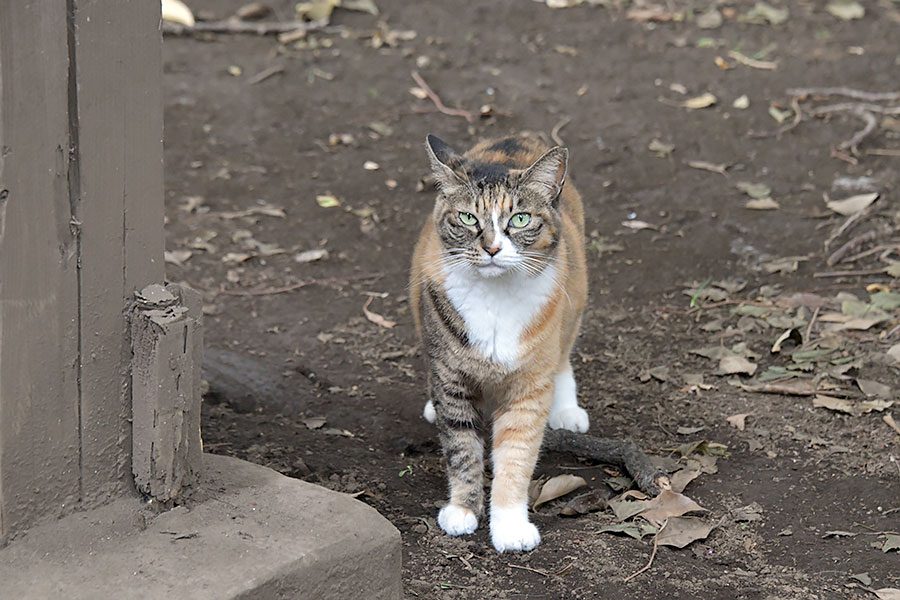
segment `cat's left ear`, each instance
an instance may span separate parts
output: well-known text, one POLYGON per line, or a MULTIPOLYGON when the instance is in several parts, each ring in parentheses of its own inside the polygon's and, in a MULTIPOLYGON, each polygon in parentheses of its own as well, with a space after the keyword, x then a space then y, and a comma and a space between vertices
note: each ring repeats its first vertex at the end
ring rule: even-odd
POLYGON ((566 148, 557 146, 549 150, 519 176, 518 187, 529 191, 540 199, 550 203, 556 204, 563 187, 567 170, 568 151, 566 148))
POLYGON ((447 143, 433 135, 429 134, 426 138, 426 147, 433 173, 440 188, 445 193, 451 193, 459 187, 466 185, 464 179, 460 174, 461 170, 462 157, 451 148, 447 143))

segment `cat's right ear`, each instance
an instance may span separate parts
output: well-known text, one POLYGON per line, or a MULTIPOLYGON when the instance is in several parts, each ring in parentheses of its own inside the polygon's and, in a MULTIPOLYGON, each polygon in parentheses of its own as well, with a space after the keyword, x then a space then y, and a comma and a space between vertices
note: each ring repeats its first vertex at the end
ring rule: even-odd
POLYGON ((426 148, 430 161, 433 173, 440 189, 445 193, 449 193, 458 187, 466 185, 462 168, 462 157, 458 154, 446 143, 436 136, 429 134, 426 138, 426 148))

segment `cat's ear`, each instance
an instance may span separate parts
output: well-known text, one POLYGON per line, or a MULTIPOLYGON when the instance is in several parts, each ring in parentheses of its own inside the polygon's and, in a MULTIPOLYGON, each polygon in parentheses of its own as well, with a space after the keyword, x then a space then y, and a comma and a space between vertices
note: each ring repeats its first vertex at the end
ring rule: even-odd
POLYGON ((518 181, 518 188, 527 190, 540 199, 555 204, 562 190, 567 170, 568 151, 566 148, 557 146, 548 151, 524 171, 520 175, 518 181))
POLYGON ((450 192, 454 189, 466 184, 461 167, 463 158, 458 154, 446 143, 436 136, 429 134, 426 138, 426 150, 428 154, 433 172, 440 189, 446 193, 450 192))

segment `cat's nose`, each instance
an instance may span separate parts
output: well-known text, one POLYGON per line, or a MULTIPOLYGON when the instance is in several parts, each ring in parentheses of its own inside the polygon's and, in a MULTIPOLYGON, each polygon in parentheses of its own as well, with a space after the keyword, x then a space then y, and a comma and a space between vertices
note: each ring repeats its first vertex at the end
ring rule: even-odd
POLYGON ((495 255, 499 252, 501 248, 498 246, 492 246, 489 248, 485 248, 485 250, 490 256, 494 256, 495 255))

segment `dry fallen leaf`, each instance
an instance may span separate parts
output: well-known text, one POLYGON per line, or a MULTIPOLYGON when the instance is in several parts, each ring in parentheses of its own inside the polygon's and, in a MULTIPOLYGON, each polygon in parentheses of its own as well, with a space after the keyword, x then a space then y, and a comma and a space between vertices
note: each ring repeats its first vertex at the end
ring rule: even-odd
POLYGON ((629 220, 622 222, 622 226, 635 230, 642 230, 646 229, 657 230, 658 227, 644 221, 638 220, 629 220))
POLYGON ((565 507, 561 510, 561 514, 568 516, 572 516, 586 513, 606 508, 610 492, 605 488, 599 488, 590 492, 583 494, 577 496, 568 502, 565 507))
POLYGON ((191 10, 180 0, 162 0, 161 5, 161 16, 163 20, 180 24, 191 27, 195 25, 195 19, 191 10))
POLYGON ((340 205, 339 200, 333 195, 327 194, 322 195, 317 195, 316 200, 317 204, 321 207, 326 208, 336 207, 340 205))
POLYGON ((860 19, 865 16, 865 8, 858 2, 854 0, 833 0, 826 5, 826 11, 839 19, 847 21, 849 20, 860 19))
POLYGON ((672 490, 679 493, 683 492, 687 485, 696 478, 703 472, 699 462, 694 460, 690 460, 689 465, 671 475, 670 480, 672 490))
POLYGON ((900 600, 900 589, 896 588, 882 588, 874 591, 880 600, 900 600))
POLYGON ((706 524, 700 517, 693 517, 673 516, 668 519, 664 527, 660 530, 656 540, 658 545, 683 548, 695 541, 707 538, 714 526, 706 524))
POLYGON ((827 201, 826 204, 828 208, 837 213, 844 216, 850 216, 866 208, 878 199, 879 193, 875 192, 873 193, 861 194, 837 201, 827 201))
POLYGON ((753 413, 740 413, 727 417, 726 420, 729 424, 741 431, 744 431, 746 418, 753 413))
POLYGON ((716 96, 709 92, 707 92, 701 95, 691 98, 682 102, 681 106, 685 108, 693 110, 696 109, 700 109, 715 105, 717 101, 716 96))
POLYGON ((862 392, 868 397, 874 396, 885 399, 891 397, 891 387, 876 381, 863 379, 857 379, 856 382, 862 392))
POLYGON ((185 262, 193 256, 193 252, 189 250, 173 250, 173 251, 164 251, 164 258, 165 262, 179 266, 183 266, 185 262))
POLYGON ((309 429, 314 430, 322 428, 326 423, 326 417, 310 417, 302 420, 303 424, 309 429))
POLYGON ((734 184, 738 189, 754 199, 761 199, 770 197, 772 190, 767 184, 763 183, 741 182, 734 184))
POLYGON ((644 508, 637 515, 656 525, 660 524, 668 518, 680 516, 690 512, 707 511, 691 499, 680 493, 669 490, 664 490, 655 498, 642 502, 644 508))
POLYGON ((329 255, 328 250, 323 248, 318 248, 301 252, 294 256, 294 260, 299 263, 306 263, 320 260, 327 259, 329 255))
POLYGON ((723 375, 740 374, 744 374, 752 376, 756 371, 758 366, 744 357, 732 354, 721 357, 717 374, 723 375))
POLYGON ((385 328, 393 328, 396 324, 396 322, 391 321, 379 314, 373 312, 368 309, 369 304, 372 302, 373 298, 371 295, 363 306, 363 311, 367 319, 373 323, 385 328))
POLYGON ((854 411, 853 403, 846 399, 837 398, 821 394, 817 394, 813 401, 813 406, 826 408, 833 411, 842 412, 849 414, 855 414, 854 411))
POLYGON ((780 208, 780 205, 770 197, 755 199, 750 200, 745 203, 745 208, 753 210, 776 210, 780 208))
POLYGON ((549 501, 563 496, 579 488, 587 485, 586 481, 581 477, 568 474, 563 474, 550 478, 542 487, 540 493, 532 508, 536 509, 539 506, 549 501))
POLYGON ((899 436, 900 434, 900 427, 894 419, 892 414, 888 413, 882 417, 883 421, 890 427, 896 431, 899 436))

